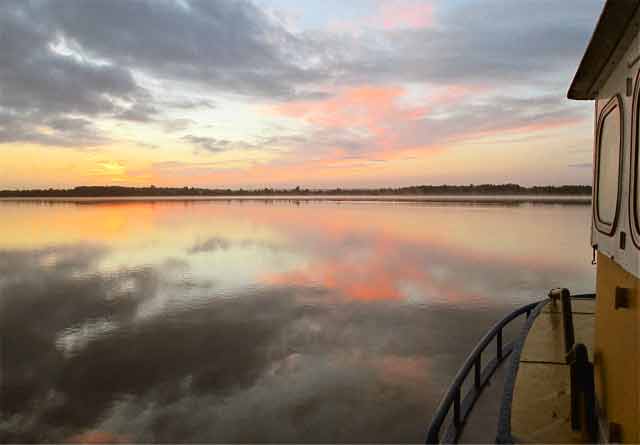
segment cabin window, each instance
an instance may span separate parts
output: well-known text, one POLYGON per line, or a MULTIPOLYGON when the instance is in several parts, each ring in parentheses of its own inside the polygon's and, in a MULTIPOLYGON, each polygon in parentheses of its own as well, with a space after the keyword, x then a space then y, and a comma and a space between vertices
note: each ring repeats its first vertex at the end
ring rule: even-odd
POLYGON ((620 108, 615 98, 603 110, 598 129, 598 157, 596 211, 597 219, 609 232, 613 232, 613 227, 616 217, 618 204, 621 148, 621 129, 620 108))
POLYGON ((632 149, 635 160, 634 170, 635 176, 634 180, 635 182, 635 207, 634 211, 635 217, 635 229, 640 232, 640 175, 639 169, 640 167, 640 145, 639 141, 640 135, 640 119, 638 115, 640 111, 640 70, 636 79, 636 85, 634 94, 635 112, 635 121, 633 125, 635 125, 635 132, 634 145, 632 149))

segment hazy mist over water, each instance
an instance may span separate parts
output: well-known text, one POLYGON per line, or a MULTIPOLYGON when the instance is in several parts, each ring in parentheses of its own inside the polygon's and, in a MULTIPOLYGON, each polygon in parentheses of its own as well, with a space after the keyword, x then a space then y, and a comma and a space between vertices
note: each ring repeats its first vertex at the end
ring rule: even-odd
POLYGON ((365 202, 223 201, 159 201, 147 202, 0 202, 0 438, 4 442, 101 440, 149 442, 421 442, 435 406, 461 362, 487 328, 512 309, 540 298, 552 287, 565 286, 576 292, 593 292, 595 275, 589 243, 590 206, 574 204, 365 202))

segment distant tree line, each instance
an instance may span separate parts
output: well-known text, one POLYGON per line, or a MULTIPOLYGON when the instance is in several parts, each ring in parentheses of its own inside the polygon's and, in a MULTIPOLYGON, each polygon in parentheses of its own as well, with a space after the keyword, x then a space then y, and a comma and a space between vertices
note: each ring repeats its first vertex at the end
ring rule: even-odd
POLYGON ((424 185, 394 188, 352 188, 312 189, 296 187, 289 189, 276 189, 272 188, 254 189, 216 189, 185 187, 161 187, 81 186, 70 189, 55 189, 5 190, 0 191, 0 197, 148 197, 197 196, 234 196, 271 195, 420 195, 591 195, 591 186, 583 185, 539 186, 526 187, 516 184, 483 184, 477 185, 424 185))

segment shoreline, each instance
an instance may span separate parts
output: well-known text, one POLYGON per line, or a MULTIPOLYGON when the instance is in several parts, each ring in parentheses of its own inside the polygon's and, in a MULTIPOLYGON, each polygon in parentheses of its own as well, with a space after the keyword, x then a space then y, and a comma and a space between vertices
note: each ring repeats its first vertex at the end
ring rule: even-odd
POLYGON ((0 202, 31 202, 54 203, 78 203, 82 204, 118 202, 122 203, 131 202, 198 202, 213 201, 276 202, 367 202, 432 203, 507 204, 521 204, 525 203, 540 204, 563 204, 586 205, 591 204, 591 195, 585 195, 445 195, 441 194, 425 195, 258 195, 201 196, 197 195, 189 196, 113 196, 79 197, 0 197, 0 202))

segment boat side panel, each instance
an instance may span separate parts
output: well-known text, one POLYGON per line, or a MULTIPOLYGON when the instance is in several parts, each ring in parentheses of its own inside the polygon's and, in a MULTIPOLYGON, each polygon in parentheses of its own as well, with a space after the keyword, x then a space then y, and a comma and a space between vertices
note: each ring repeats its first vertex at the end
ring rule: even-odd
POLYGON ((640 395, 638 391, 639 372, 638 361, 640 354, 640 345, 637 328, 640 315, 636 298, 640 289, 640 280, 629 273, 604 254, 599 252, 596 284, 597 290, 594 360, 596 392, 599 406, 607 421, 621 425, 622 442, 637 442, 640 438, 638 428, 638 408, 640 404, 640 395), (631 298, 628 299, 629 308, 616 308, 616 286, 631 289, 631 298))

